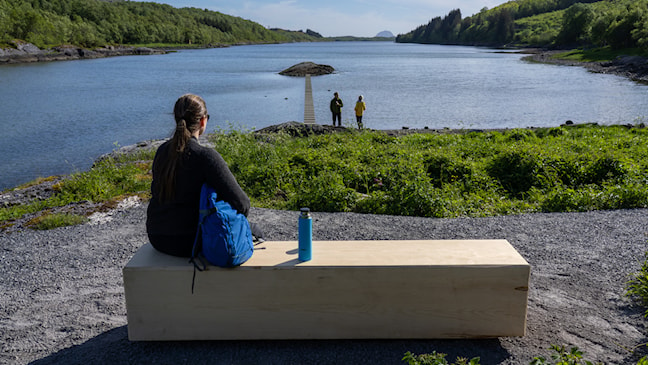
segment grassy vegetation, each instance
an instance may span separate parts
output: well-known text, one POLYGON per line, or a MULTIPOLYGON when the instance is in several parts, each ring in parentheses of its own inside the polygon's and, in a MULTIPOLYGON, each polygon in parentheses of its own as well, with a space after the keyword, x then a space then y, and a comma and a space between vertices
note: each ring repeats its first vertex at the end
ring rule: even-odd
POLYGON ((560 31, 564 10, 559 10, 514 20, 516 30, 514 42, 516 44, 525 46, 542 47, 550 44, 558 35, 560 31))
POLYGON ((584 125, 532 130, 527 129, 459 134, 413 134, 394 138, 382 132, 367 131, 293 138, 283 134, 260 136, 248 133, 215 134, 212 138, 240 183, 257 206, 294 210, 306 205, 315 211, 348 212, 434 217, 472 217, 540 212, 565 212, 648 207, 648 163, 647 130, 643 128, 584 125))
POLYGON ((44 214, 36 217, 29 222, 28 226, 34 229, 41 230, 47 230, 59 227, 75 225, 84 223, 88 221, 86 217, 74 214, 70 214, 64 213, 60 214, 56 213, 54 214, 44 214))
POLYGON ((409 365, 476 365, 480 365, 480 358, 476 357, 469 360, 466 358, 461 357, 457 358, 456 362, 450 364, 445 358, 448 354, 434 352, 429 354, 423 354, 417 355, 410 352, 407 352, 402 360, 409 365))
MULTIPOLYGON (((630 279, 627 283, 626 290, 626 295, 631 298, 644 307, 648 308, 648 250, 644 255, 644 260, 640 269, 637 273, 632 274, 630 279)), ((648 356, 643 356, 637 364, 638 365, 648 365, 648 356)), ((648 317, 648 309, 643 316, 648 317)), ((642 346, 647 344, 643 344, 642 346)))
MULTIPOLYGON (((627 284, 627 295, 632 298, 636 301, 641 305, 648 308, 648 252, 646 252, 644 261, 639 272, 633 274, 631 278, 627 284)), ((644 316, 648 317, 648 311, 647 309, 644 316)))
POLYGON ((86 218, 67 214, 49 213, 53 208, 62 207, 76 202, 89 201, 96 203, 103 203, 110 206, 126 196, 137 195, 145 199, 149 197, 151 176, 149 172, 151 166, 152 152, 148 154, 125 155, 118 158, 108 158, 98 163, 88 171, 75 173, 52 186, 55 193, 48 199, 34 201, 26 204, 0 208, 0 228, 10 226, 13 221, 26 215, 44 212, 30 220, 27 225, 32 228, 39 229, 49 229, 61 226, 83 223, 86 218))
POLYGON ((576 49, 561 53, 556 54, 554 57, 560 59, 571 60, 581 62, 598 62, 612 60, 619 56, 625 55, 626 56, 639 56, 648 57, 648 51, 640 48, 618 49, 614 49, 608 46, 609 47, 604 47, 592 49, 576 49))
MULTIPOLYGON (((592 365, 596 364, 592 362, 583 358, 583 352, 576 347, 572 347, 569 351, 565 346, 552 345, 551 347, 552 353, 551 357, 553 361, 550 361, 545 358, 541 356, 535 357, 533 359, 530 363, 532 365, 548 365, 552 364, 559 365, 592 365)), ((601 363, 595 363, 598 364, 603 364, 601 363)))
POLYGON ((491 9, 484 8, 478 13, 463 19, 459 9, 451 10, 445 18, 438 17, 406 34, 397 36, 397 42, 499 46, 566 48, 589 47, 611 47, 615 49, 641 48, 645 53, 648 49, 648 3, 644 1, 622 0, 516 0, 506 2, 491 9))
MULTIPOLYGON (((357 131, 351 129, 344 133, 292 137, 286 134, 260 134, 237 131, 215 133, 209 137, 215 144, 255 206, 291 210, 307 206, 313 211, 346 212, 432 217, 476 217, 539 212, 567 212, 648 207, 648 129, 640 127, 581 125, 568 127, 438 134, 419 133, 392 137, 381 131, 357 131)), ((134 194, 146 197, 149 193, 151 153, 105 159, 88 171, 76 173, 53 186, 57 194, 46 200, 0 209, 0 222, 12 221, 26 214, 85 200, 99 203, 134 194)))

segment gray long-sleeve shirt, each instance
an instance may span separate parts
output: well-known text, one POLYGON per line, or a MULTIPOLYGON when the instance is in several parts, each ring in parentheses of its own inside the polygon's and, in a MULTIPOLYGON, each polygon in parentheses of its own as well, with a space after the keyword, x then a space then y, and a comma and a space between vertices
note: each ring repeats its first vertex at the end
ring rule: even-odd
POLYGON ((238 183, 220 154, 212 148, 201 146, 195 138, 190 138, 176 172, 175 198, 169 202, 162 202, 156 192, 156 185, 162 181, 162 166, 168 157, 168 152, 171 147, 169 140, 160 146, 154 158, 153 167, 152 197, 148 206, 146 226, 151 243, 155 246, 158 239, 166 241, 177 241, 178 248, 184 257, 193 244, 198 223, 200 192, 203 183, 207 183, 215 189, 219 199, 227 202, 240 213, 247 216, 250 208, 250 200, 238 183))

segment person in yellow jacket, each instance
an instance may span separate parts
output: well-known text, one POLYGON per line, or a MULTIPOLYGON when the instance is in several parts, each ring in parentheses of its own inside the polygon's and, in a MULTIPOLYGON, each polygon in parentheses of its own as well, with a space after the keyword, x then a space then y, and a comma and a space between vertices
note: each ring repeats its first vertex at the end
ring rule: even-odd
POLYGON ((358 126, 358 129, 363 129, 363 124, 362 122, 363 114, 366 109, 366 105, 364 101, 363 102, 364 99, 362 95, 360 95, 357 102, 356 103, 355 110, 356 118, 358 126))

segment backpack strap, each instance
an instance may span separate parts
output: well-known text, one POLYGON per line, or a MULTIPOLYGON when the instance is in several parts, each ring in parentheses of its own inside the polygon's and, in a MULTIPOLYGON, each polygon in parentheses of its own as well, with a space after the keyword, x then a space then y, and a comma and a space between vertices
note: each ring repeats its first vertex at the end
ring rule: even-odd
POLYGON ((191 291, 193 295, 194 289, 196 275, 196 271, 203 271, 207 269, 207 266, 203 255, 202 254, 202 244, 201 240, 203 219, 199 223, 197 230, 195 239, 194 244, 192 250, 192 254, 189 263, 192 263, 194 267, 193 273, 191 291))
POLYGON ((196 271, 205 271, 207 268, 206 260, 202 252, 202 227, 206 218, 210 215, 218 211, 217 207, 212 207, 208 209, 203 209, 199 210, 199 223, 197 228, 196 235, 194 243, 192 250, 192 254, 189 263, 193 264, 194 268, 192 280, 192 294, 194 293, 195 279, 196 275, 196 271))

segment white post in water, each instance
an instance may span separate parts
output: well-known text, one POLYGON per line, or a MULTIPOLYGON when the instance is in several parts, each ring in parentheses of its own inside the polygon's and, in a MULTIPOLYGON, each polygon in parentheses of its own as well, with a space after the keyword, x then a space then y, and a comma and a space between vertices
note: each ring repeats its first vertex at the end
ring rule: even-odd
POLYGON ((305 78, 305 87, 304 110, 304 124, 315 124, 315 120, 313 99, 311 79, 311 75, 306 73, 305 78))

